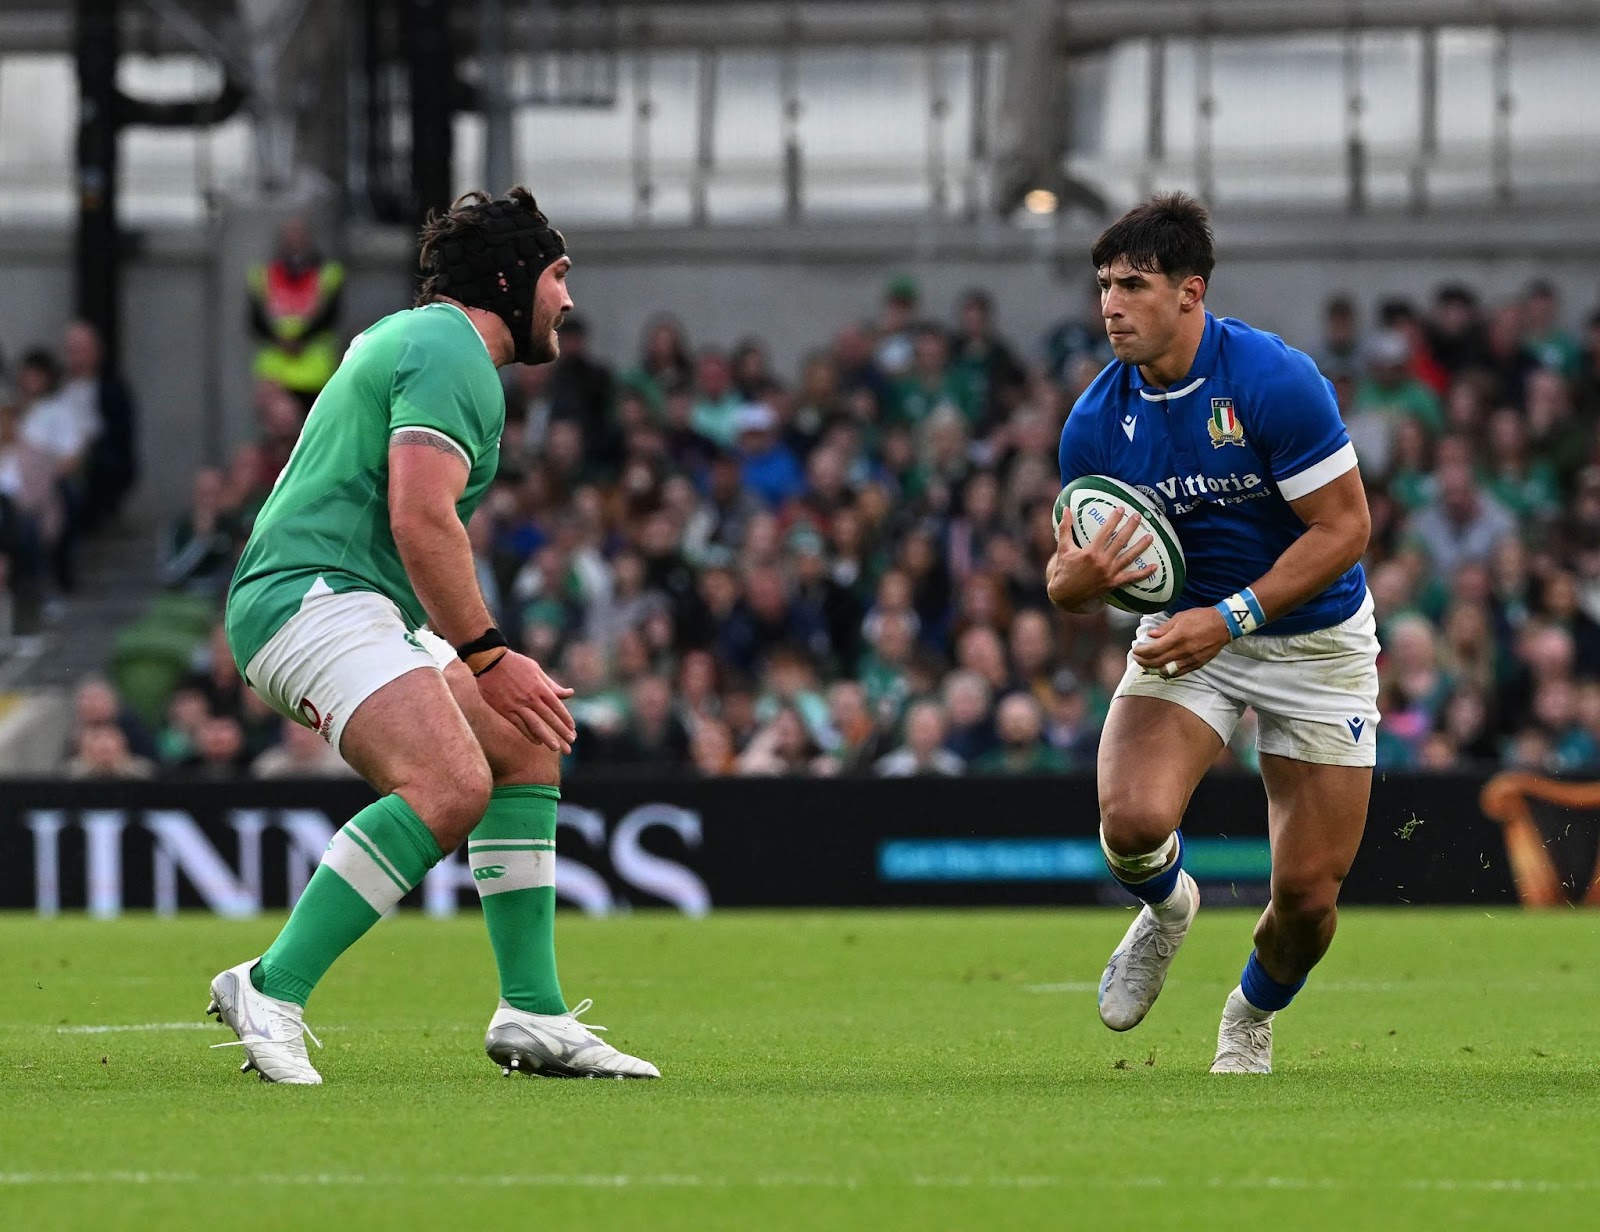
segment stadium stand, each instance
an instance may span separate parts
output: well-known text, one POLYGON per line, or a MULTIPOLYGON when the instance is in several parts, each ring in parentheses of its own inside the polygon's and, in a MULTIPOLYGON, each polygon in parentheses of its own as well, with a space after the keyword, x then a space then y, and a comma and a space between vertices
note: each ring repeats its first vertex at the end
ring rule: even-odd
MULTIPOLYGON (((581 691, 571 774, 1008 773, 1088 765, 1129 631, 1116 612, 1069 619, 1048 609, 1039 579, 1051 542, 1055 442, 1068 408, 1105 358, 1095 320, 1028 323, 1037 345, 1020 349, 998 331, 1004 305, 975 289, 938 320, 906 278, 892 279, 876 319, 841 322, 786 381, 753 336, 728 349, 695 345, 690 328, 665 314, 645 329, 637 355, 614 363, 592 353, 582 321, 573 321, 555 366, 507 371, 508 424, 499 479, 471 529, 482 584, 504 626, 581 691)), ((1600 312, 1574 332, 1550 284, 1538 280, 1513 299, 1486 305, 1472 287, 1446 283, 1418 302, 1330 300, 1324 338, 1291 339, 1315 355, 1335 387, 1362 459, 1375 521, 1368 567, 1383 642, 1381 766, 1427 769, 1498 766, 1541 772, 1583 771, 1600 763, 1600 312)), ((248 696, 213 629, 232 562, 299 429, 300 401, 264 382, 253 400, 259 431, 223 469, 198 472, 189 508, 161 533, 154 574, 165 593, 106 643, 117 712, 141 725, 112 749, 105 715, 80 716, 61 763, 75 774, 227 775, 310 757, 307 750, 281 751, 283 727, 248 696)), ((30 433, 56 365, 49 352, 26 351, 11 370, 0 412, 0 522, 13 628, 25 638, 61 583, 59 537, 30 433)), ((1248 731, 1223 760, 1251 764, 1248 731)))

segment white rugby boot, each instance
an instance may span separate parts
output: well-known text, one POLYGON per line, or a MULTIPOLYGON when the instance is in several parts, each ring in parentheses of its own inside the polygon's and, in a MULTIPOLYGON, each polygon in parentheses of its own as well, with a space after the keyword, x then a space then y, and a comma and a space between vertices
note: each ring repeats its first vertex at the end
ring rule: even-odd
POLYGON ((593 1004, 587 998, 562 1015, 541 1015, 515 1009, 502 1000, 491 1021, 485 1037, 485 1051, 509 1078, 513 1073, 570 1078, 660 1078, 660 1073, 653 1064, 621 1052, 598 1038, 594 1033, 608 1028, 577 1021, 593 1004))
POLYGON ((1098 1005, 1101 1019, 1111 1030, 1126 1031, 1139 1024, 1154 1004, 1162 988, 1170 966, 1197 913, 1200 898, 1197 884, 1187 872, 1180 871, 1172 896, 1167 902, 1173 910, 1163 912, 1170 918, 1163 922, 1148 903, 1143 907, 1109 959, 1099 986, 1098 1005))
POLYGON ((303 1021, 303 1007, 267 996, 254 988, 249 973, 260 959, 252 959, 219 973, 210 983, 211 999, 206 1012, 234 1031, 239 1040, 211 1046, 215 1048, 243 1046, 247 1059, 241 1066, 241 1072, 257 1072, 263 1082, 312 1085, 322 1084, 322 1077, 309 1061, 304 1038, 322 1046, 303 1021))
POLYGON ((1255 1073, 1268 1074, 1272 1072, 1272 1022, 1275 1013, 1261 1011, 1249 1002, 1237 986, 1228 996, 1219 1028, 1217 1050, 1210 1073, 1255 1073))

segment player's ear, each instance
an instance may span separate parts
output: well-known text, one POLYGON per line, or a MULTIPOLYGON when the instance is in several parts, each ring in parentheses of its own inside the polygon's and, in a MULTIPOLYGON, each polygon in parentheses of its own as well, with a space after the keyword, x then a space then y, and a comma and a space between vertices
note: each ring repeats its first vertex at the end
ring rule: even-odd
POLYGON ((1206 287, 1205 279, 1196 273, 1185 279, 1182 288, 1181 306, 1186 312, 1202 306, 1206 287))

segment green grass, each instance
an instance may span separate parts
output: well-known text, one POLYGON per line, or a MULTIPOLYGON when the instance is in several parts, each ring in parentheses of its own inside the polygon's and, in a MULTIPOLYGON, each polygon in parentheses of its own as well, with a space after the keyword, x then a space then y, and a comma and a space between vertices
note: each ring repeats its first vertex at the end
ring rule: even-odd
POLYGON ((1600 996, 1594 975, 1600 919, 1579 913, 1346 911, 1335 950, 1277 1029, 1277 1073, 1264 1079, 1207 1075, 1218 1013, 1246 953, 1252 917, 1240 911, 1204 911, 1151 1020, 1125 1037, 1099 1026, 1091 987, 1125 919, 1105 912, 734 914, 698 922, 654 914, 600 921, 562 918, 562 952, 568 997, 592 996, 612 1041, 659 1063, 661 1083, 505 1081, 480 1051, 495 984, 479 921, 390 920, 334 968, 308 1015, 325 1040, 322 1088, 273 1088, 237 1074, 238 1050, 206 1051, 224 1029, 79 1033, 64 1028, 197 1020, 213 971, 260 949, 275 925, 197 917, 102 922, 0 917, 0 1228, 472 1228, 491 1218, 537 1228, 1226 1228, 1236 1221, 1301 1229, 1594 1227, 1600 1195, 1600 996))

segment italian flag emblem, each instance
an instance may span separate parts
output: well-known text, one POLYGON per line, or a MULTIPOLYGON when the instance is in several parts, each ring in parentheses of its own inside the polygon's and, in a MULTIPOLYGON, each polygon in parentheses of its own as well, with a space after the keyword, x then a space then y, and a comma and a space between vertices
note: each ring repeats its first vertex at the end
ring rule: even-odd
POLYGON ((1244 431, 1237 418, 1233 398, 1212 398, 1211 403, 1211 414, 1207 427, 1214 449, 1229 444, 1244 445, 1244 431))

